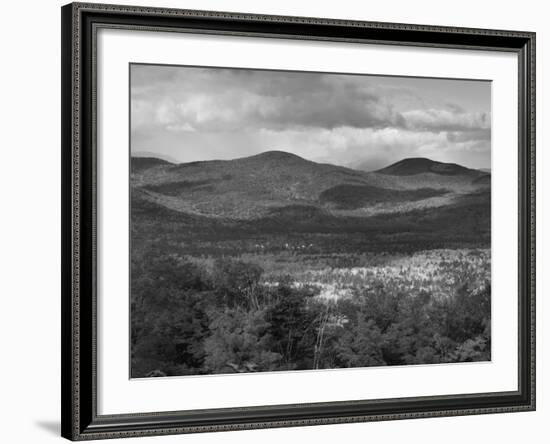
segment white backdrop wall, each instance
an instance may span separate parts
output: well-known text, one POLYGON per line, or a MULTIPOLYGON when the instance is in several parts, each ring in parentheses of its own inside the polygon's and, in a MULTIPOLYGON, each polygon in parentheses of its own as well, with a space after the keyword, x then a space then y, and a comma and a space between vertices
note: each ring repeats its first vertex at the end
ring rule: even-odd
MULTIPOLYGON (((2 4, 0 91, 2 157, 0 179, 1 214, 0 223, 0 293, 2 304, 0 312, 0 371, 1 441, 12 443, 45 443, 59 441, 60 373, 60 247, 60 136, 60 6, 65 3, 57 0, 23 1, 2 4)), ((195 0, 131 1, 117 0, 117 3, 288 15, 303 15, 368 20, 537 31, 537 48, 538 175, 538 285, 538 411, 532 413, 510 414, 327 426, 134 439, 125 442, 191 443, 370 442, 444 443, 485 442, 512 443, 519 442, 546 443, 550 418, 550 387, 544 380, 547 358, 543 352, 550 332, 543 320, 549 317, 549 304, 544 304, 546 256, 550 251, 549 237, 544 235, 543 226, 549 215, 544 196, 549 194, 550 181, 543 178, 543 171, 550 168, 550 157, 544 154, 545 123, 550 97, 543 78, 547 62, 550 34, 546 30, 550 17, 543 2, 532 0, 520 2, 463 0, 459 2, 390 0, 383 2, 360 2, 349 0, 333 2, 278 0, 255 1, 251 0, 195 0)))

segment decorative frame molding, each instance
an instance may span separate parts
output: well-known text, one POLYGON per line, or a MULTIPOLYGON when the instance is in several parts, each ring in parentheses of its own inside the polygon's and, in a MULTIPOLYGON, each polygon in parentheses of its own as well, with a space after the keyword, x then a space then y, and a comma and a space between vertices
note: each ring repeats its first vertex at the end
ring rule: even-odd
POLYGON ((62 7, 62 96, 62 277, 62 436, 72 440, 80 440, 326 424, 525 411, 535 410, 535 33, 526 32, 295 17, 79 3, 73 3, 62 7), (515 52, 518 56, 519 74, 519 136, 518 145, 519 167, 519 309, 519 391, 461 395, 238 408, 98 416, 97 411, 96 367, 96 145, 95 134, 96 120, 95 51, 96 31, 100 27, 158 31, 185 32, 384 44, 515 52))

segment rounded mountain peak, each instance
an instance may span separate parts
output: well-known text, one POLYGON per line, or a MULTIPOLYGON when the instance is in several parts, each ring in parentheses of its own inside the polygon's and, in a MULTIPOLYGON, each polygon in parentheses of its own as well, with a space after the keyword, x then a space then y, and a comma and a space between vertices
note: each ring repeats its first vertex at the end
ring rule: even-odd
POLYGON ((301 157, 292 153, 280 150, 270 150, 272 151, 266 151, 249 157, 247 158, 251 159, 271 160, 276 161, 293 161, 306 160, 301 157))
POLYGON ((457 175, 470 173, 472 170, 454 163, 447 163, 435 161, 427 158, 418 157, 416 158, 406 158, 378 171, 380 173, 384 174, 402 176, 419 174, 424 173, 434 173, 444 175, 457 175))

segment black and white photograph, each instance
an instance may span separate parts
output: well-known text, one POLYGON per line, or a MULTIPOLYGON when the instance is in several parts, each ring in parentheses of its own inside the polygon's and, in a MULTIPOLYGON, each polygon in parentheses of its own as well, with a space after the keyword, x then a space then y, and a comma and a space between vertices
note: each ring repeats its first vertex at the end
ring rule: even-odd
POLYGON ((130 64, 131 161, 131 378, 328 369, 380 366, 491 361, 491 81, 139 64, 130 64))
POLYGON ((550 8, 534 0, 508 4, 467 0, 452 4, 432 0, 365 2, 342 0, 335 2, 283 0, 146 0, 102 1, 32 0, 3 3, 2 48, 3 171, 0 177, 2 196, 2 314, 1 441, 10 444, 56 444, 76 441, 151 444, 359 444, 546 444, 550 419, 550 385, 540 379, 550 371, 550 304, 543 301, 550 288, 550 237, 544 234, 550 219, 550 159, 543 141, 549 141, 550 89, 544 85, 550 63, 550 8))

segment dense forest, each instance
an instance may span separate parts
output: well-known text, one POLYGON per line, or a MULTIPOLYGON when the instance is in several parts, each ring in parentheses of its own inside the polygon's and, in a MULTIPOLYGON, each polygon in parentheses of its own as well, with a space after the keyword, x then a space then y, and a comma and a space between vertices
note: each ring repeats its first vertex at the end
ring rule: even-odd
POLYGON ((397 291, 391 286, 380 285, 354 289, 352 297, 324 300, 317 297, 320 288, 305 285, 297 288, 291 281, 268 285, 262 282, 263 269, 255 264, 232 259, 217 259, 207 271, 192 261, 173 256, 156 259, 145 269, 136 265, 132 268, 132 377, 334 368, 475 361, 490 359, 490 284, 472 288, 466 283, 458 286, 452 298, 438 297, 427 291, 397 291))

